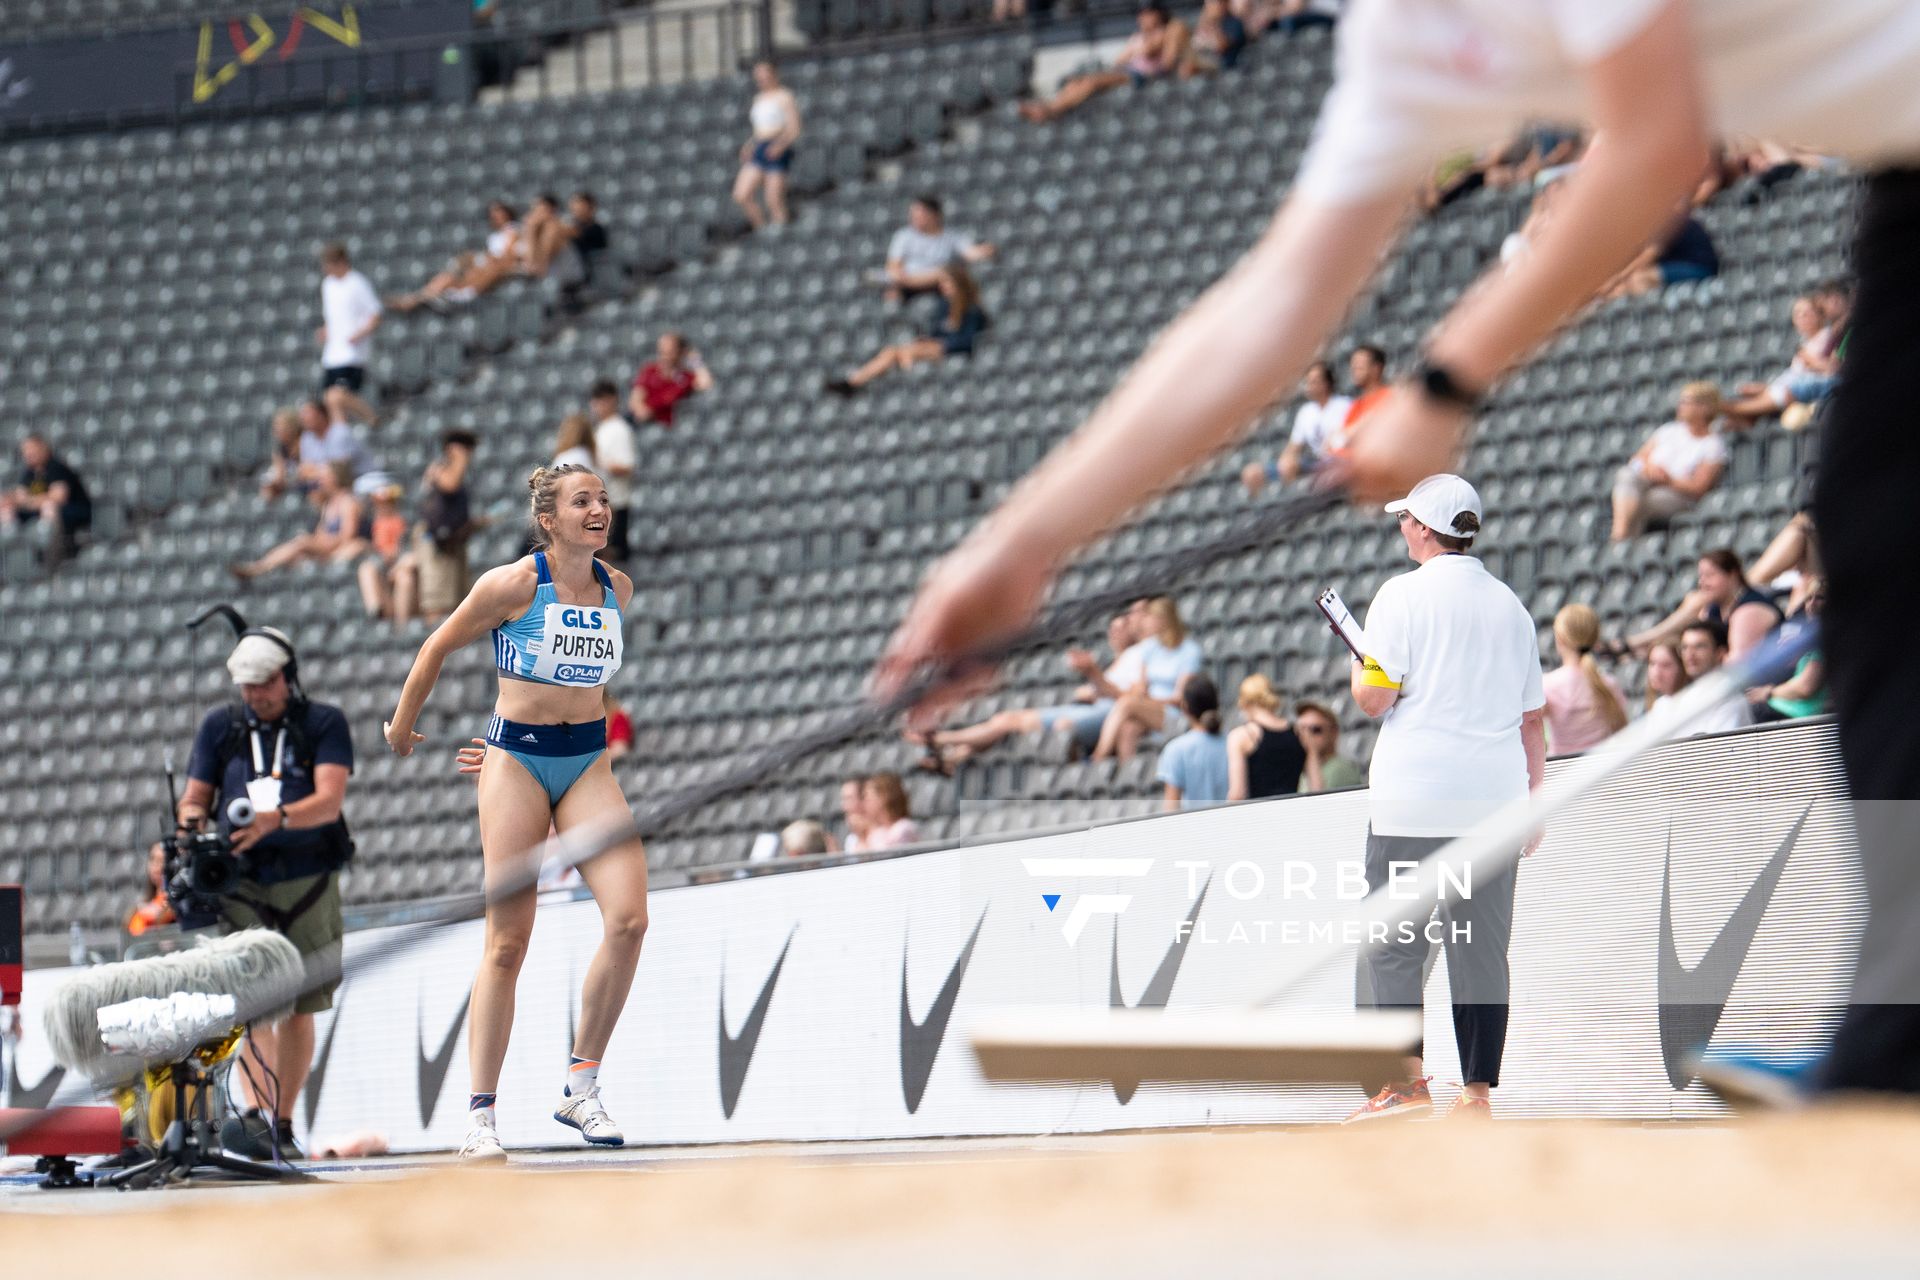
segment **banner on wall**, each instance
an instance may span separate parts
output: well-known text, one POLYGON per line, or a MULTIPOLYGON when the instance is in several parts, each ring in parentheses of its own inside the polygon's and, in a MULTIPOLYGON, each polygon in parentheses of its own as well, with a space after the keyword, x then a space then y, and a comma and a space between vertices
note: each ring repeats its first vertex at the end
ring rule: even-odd
MULTIPOLYGON (((1364 842, 1368 796, 1359 791, 1238 805, 867 863, 656 892, 640 970, 599 1076, 611 1111, 633 1143, 677 1143, 1072 1132, 1151 1126, 1339 1120, 1361 1100, 1355 1087, 993 1087, 980 1077, 964 1040, 979 1011, 1004 1006, 1231 1008, 1263 998, 1282 957, 1346 904, 1364 842)), ((1502 1115, 1666 1119, 1720 1114, 1687 1065, 1701 1044, 1792 1054, 1821 1045, 1844 1003, 1864 907, 1830 726, 1817 723, 1693 741, 1668 747, 1560 820, 1520 873, 1514 921, 1511 1032, 1497 1106, 1502 1115)), ((296 1119, 319 1136, 372 1128, 401 1150, 454 1148, 463 1137, 469 983, 482 951, 476 924, 446 929, 399 965, 350 980, 319 1025, 313 1077, 296 1119)), ((551 1119, 579 1016, 579 986, 601 932, 593 903, 543 905, 523 971, 511 1050, 498 1088, 501 1134, 510 1146, 570 1141, 551 1119)), ((1428 984, 1428 1066, 1439 1081, 1458 1080, 1443 958, 1428 984)), ((1297 1011, 1352 1008, 1351 952, 1274 1007, 1297 1011)), ((50 1066, 36 1038, 24 1048, 9 1088, 35 1091, 50 1066)), ((36 972, 29 984, 30 1005, 58 980, 36 972)), ((377 931, 349 938, 348 954, 377 941, 377 931)))

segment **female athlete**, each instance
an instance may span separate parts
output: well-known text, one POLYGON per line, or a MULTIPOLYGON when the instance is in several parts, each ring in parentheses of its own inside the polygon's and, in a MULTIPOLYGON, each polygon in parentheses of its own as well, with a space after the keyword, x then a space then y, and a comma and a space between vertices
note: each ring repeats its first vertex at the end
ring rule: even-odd
MULTIPOLYGON (((463 602, 423 643, 384 735, 396 754, 407 757, 425 737, 413 728, 447 658, 491 629, 500 684, 477 786, 483 857, 489 882, 524 872, 526 853, 541 846, 551 826, 561 831, 625 817, 628 807, 606 759, 602 688, 620 667, 623 646, 622 613, 633 591, 630 579, 593 558, 606 544, 613 514, 601 478, 583 466, 538 467, 528 481, 536 552, 481 576, 463 602)), ((555 1119, 578 1130, 591 1145, 620 1146, 624 1137, 605 1112, 597 1082, 599 1065, 630 988, 647 923, 647 864, 637 839, 582 864, 579 870, 600 907, 605 934, 586 975, 571 1063, 555 1119)), ((461 1157, 476 1161, 505 1160, 495 1121, 496 1090, 514 1016, 516 981, 534 923, 535 893, 531 889, 487 908, 484 957, 472 990, 469 1037, 471 1126, 461 1157)))

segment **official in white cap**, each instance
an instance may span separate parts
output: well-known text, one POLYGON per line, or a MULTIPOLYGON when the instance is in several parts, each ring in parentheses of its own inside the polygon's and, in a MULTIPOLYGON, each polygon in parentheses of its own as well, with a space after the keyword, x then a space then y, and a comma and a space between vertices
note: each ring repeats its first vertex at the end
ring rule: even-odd
MULTIPOLYGON (((1384 509, 1397 518, 1415 569, 1382 583, 1364 620, 1367 659, 1355 663, 1350 684, 1354 701, 1367 715, 1383 719, 1372 761, 1366 873, 1371 890, 1387 884, 1392 864, 1415 864, 1542 782, 1545 756, 1544 699, 1537 633, 1526 606, 1469 551, 1482 526, 1483 507, 1473 486, 1454 474, 1431 475, 1384 509)), ((1475 883, 1470 896, 1443 899, 1432 924, 1422 920, 1362 961, 1374 1006, 1421 1008, 1424 964, 1436 936, 1445 944, 1464 1091, 1454 1105, 1454 1114, 1486 1114, 1489 1090, 1498 1084, 1508 1018, 1508 945, 1516 878, 1510 866, 1475 883)), ((1419 1114, 1433 1107, 1419 1055, 1409 1059, 1407 1080, 1387 1086, 1352 1118, 1419 1114)))

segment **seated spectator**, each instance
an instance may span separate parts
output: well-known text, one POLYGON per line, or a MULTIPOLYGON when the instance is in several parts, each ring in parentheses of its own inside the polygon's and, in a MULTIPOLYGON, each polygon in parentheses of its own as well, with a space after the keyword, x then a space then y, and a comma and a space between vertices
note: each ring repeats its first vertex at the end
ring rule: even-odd
POLYGON ((933 194, 920 194, 909 204, 908 223, 895 232, 888 247, 885 269, 888 286, 885 297, 892 304, 940 294, 941 273, 956 261, 969 266, 991 259, 997 251, 993 245, 946 227, 942 200, 933 194))
POLYGON ((810 856, 832 852, 827 831, 819 822, 809 819, 801 819, 788 823, 780 833, 780 851, 783 856, 810 856))
POLYGON ((1233 11, 1228 0, 1204 0, 1194 27, 1188 54, 1179 71, 1182 78, 1234 70, 1250 38, 1244 24, 1233 11))
POLYGON ((1276 460, 1266 463, 1249 463, 1242 471, 1242 483, 1250 494, 1259 494, 1269 483, 1294 483, 1303 475, 1310 474, 1326 460, 1329 438, 1343 428, 1353 401, 1348 397, 1336 394, 1334 370, 1329 362, 1320 359, 1309 366, 1300 386, 1304 401, 1295 412, 1288 442, 1276 460))
POLYGON ((1066 664, 1086 680, 1066 705, 1004 710, 975 725, 907 736, 927 749, 918 767, 949 775, 954 767, 1016 734, 1051 733, 1061 735, 1069 755, 1084 754, 1095 746, 1107 715, 1121 695, 1138 684, 1144 673, 1141 642, 1146 636, 1145 600, 1109 620, 1108 637, 1111 661, 1103 672, 1091 652, 1081 649, 1068 650, 1066 664))
POLYGON ((600 378, 589 387, 588 414, 592 427, 593 450, 598 472, 606 487, 612 512, 607 544, 597 555, 620 565, 630 556, 629 536, 630 510, 634 495, 634 477, 638 461, 634 427, 619 411, 619 393, 613 382, 600 378))
POLYGON ((470 302, 523 269, 528 257, 528 246, 523 242, 516 211, 501 200, 490 201, 485 212, 489 230, 484 249, 459 253, 418 291, 388 299, 387 309, 406 314, 422 306, 444 311, 448 304, 470 302))
POLYGON ((1670 641, 1659 641, 1647 651, 1645 708, 1650 711, 1688 686, 1691 682, 1682 659, 1678 645, 1670 641))
POLYGON ((1657 428, 1616 475, 1612 497, 1613 517, 1611 539, 1616 542, 1641 535, 1654 522, 1664 523, 1693 506, 1719 483, 1726 470, 1728 451, 1725 439, 1713 429, 1720 407, 1719 390, 1710 382, 1691 382, 1682 389, 1674 421, 1657 428))
POLYGON ((1110 758, 1131 759, 1147 735, 1161 733, 1176 735, 1188 727, 1180 706, 1181 694, 1187 682, 1200 673, 1205 660, 1201 645, 1186 630, 1174 601, 1169 597, 1155 597, 1145 606, 1152 632, 1141 645, 1141 677, 1134 687, 1120 696, 1104 722, 1091 759, 1098 761, 1110 758))
MULTIPOLYGON (((1728 660, 1727 629, 1718 621, 1696 621, 1683 628, 1679 645, 1680 655, 1689 683, 1698 681, 1721 667, 1728 660)), ((1724 732, 1746 727, 1753 723, 1751 707, 1744 698, 1734 697, 1725 700, 1691 726, 1689 735, 1724 732)))
POLYGON ((1792 615, 1801 609, 1807 592, 1823 575, 1811 510, 1802 509, 1789 519, 1747 570, 1748 579, 1760 590, 1777 594, 1783 591, 1788 593, 1787 614, 1792 615))
POLYGON ((1185 64, 1191 37, 1186 22, 1171 17, 1160 0, 1150 0, 1137 12, 1137 28, 1110 69, 1080 74, 1069 79, 1052 99, 1044 102, 1030 100, 1020 103, 1020 113, 1028 122, 1039 123, 1054 120, 1082 106, 1095 97, 1128 84, 1142 84, 1174 74, 1185 64))
POLYGON ((869 851, 886 849, 917 843, 922 837, 910 814, 910 803, 900 776, 891 772, 879 772, 867 778, 862 793, 862 806, 868 825, 864 838, 864 848, 869 851))
POLYGON ((592 425, 586 415, 572 412, 562 419, 556 432, 554 457, 550 466, 576 465, 592 469, 596 466, 595 443, 592 425))
POLYGON ((628 397, 628 410, 636 423, 654 422, 666 430, 673 427, 677 404, 692 395, 711 390, 715 382, 697 351, 690 348, 681 334, 668 330, 657 339, 655 359, 642 367, 634 378, 628 397))
POLYGON ((45 538, 49 561, 57 563, 71 553, 76 535, 91 525, 92 507, 87 487, 77 472, 55 454, 44 437, 34 432, 22 437, 19 449, 22 465, 13 488, 0 491, 0 525, 36 522, 45 538))
POLYGON ((1601 671, 1593 653, 1600 637, 1600 618, 1590 606, 1575 603, 1564 606, 1554 618, 1553 635, 1560 666, 1542 678, 1549 749, 1556 754, 1575 754, 1589 750, 1626 726, 1628 714, 1625 698, 1616 681, 1601 671))
POLYGON ((1366 417, 1386 403, 1391 394, 1384 350, 1372 344, 1361 344, 1349 356, 1349 376, 1353 389, 1345 419, 1329 429, 1324 439, 1323 459, 1344 457, 1349 451, 1366 417))
POLYGON ((260 492, 262 497, 271 500, 289 492, 304 494, 308 487, 299 474, 302 431, 299 411, 283 408, 274 412, 271 421, 271 453, 268 466, 261 479, 260 492))
POLYGON ((1799 340, 1794 355, 1786 368, 1767 383, 1741 383, 1738 398, 1725 405, 1722 411, 1739 427, 1745 427, 1762 418, 1782 413, 1789 405, 1814 405, 1833 390, 1841 364, 1835 350, 1838 340, 1821 307, 1812 294, 1802 294, 1792 304, 1791 321, 1799 340))
POLYGON ((303 401, 297 412, 302 432, 299 443, 299 474, 306 488, 311 491, 336 462, 348 463, 352 478, 374 471, 377 465, 371 452, 345 418, 332 416, 323 402, 317 399, 303 401))
POLYGON ((1233 11, 1242 21, 1249 35, 1257 37, 1270 29, 1288 34, 1314 27, 1332 27, 1340 15, 1342 0, 1232 0, 1233 11))
POLYGON ((832 394, 850 396, 891 371, 912 369, 917 364, 938 363, 950 356, 971 354, 977 336, 987 327, 987 317, 981 306, 978 287, 970 273, 956 262, 940 272, 937 286, 947 302, 926 336, 884 348, 856 370, 842 378, 828 380, 824 388, 832 394))
POLYGON ((1485 186, 1495 190, 1528 187, 1564 174, 1569 166, 1575 163, 1582 151, 1583 139, 1579 131, 1552 124, 1535 124, 1525 129, 1493 158, 1484 175, 1485 186))
POLYGON ((1162 747, 1157 763, 1156 777, 1164 784, 1163 809, 1169 812, 1223 803, 1228 798, 1229 764, 1226 744, 1222 735, 1218 691, 1209 677, 1198 673, 1184 684, 1180 703, 1191 728, 1162 747))
MULTIPOLYGON (((1761 723, 1809 717, 1826 713, 1828 699, 1824 679, 1824 656, 1816 647, 1801 655, 1790 678, 1776 684, 1754 686, 1747 694, 1755 722, 1761 723)), ((1824 580, 1812 579, 1802 607, 1796 617, 1815 622, 1823 610, 1826 596, 1824 580)))
POLYGON ((365 614, 370 618, 392 619, 394 599, 393 585, 398 563, 402 555, 407 531, 407 519, 400 509, 402 486, 387 479, 371 487, 366 495, 372 511, 367 537, 371 549, 362 559, 356 571, 365 614))
POLYGON ((1836 359, 1843 360, 1851 323, 1852 283, 1845 279, 1834 278, 1821 282, 1811 293, 1820 308, 1826 325, 1833 335, 1833 351, 1836 359))
POLYGON ((1301 701, 1294 706, 1294 728, 1307 751, 1307 763, 1299 784, 1300 792, 1342 789, 1365 785, 1366 777, 1361 767, 1339 753, 1339 723, 1331 709, 1317 702, 1301 701))
POLYGON ((1228 735, 1226 744, 1229 779, 1226 800, 1235 801, 1296 793, 1311 762, 1306 748, 1293 726, 1279 714, 1281 702, 1265 674, 1247 676, 1238 687, 1238 706, 1245 720, 1228 735))
POLYGON ((603 708, 606 714, 607 726, 607 757, 615 761, 632 753, 635 743, 635 734, 631 717, 620 702, 613 696, 610 686, 603 686, 603 708))
POLYGON ((565 304, 578 302, 578 294, 595 283, 602 258, 610 246, 608 234, 598 217, 598 203, 590 192, 582 190, 570 197, 566 216, 561 215, 558 198, 547 192, 537 197, 524 229, 527 244, 526 267, 528 274, 547 279, 565 304))
POLYGON ((454 428, 442 434, 440 454, 426 468, 420 485, 418 514, 411 546, 395 568, 392 617, 399 626, 418 616, 431 624, 451 613, 471 588, 467 543, 481 523, 472 516, 468 476, 477 437, 471 432, 454 428))
POLYGON ((1655 643, 1673 638, 1694 621, 1710 622, 1723 628, 1723 643, 1729 647, 1731 660, 1742 659, 1782 622, 1785 616, 1769 595, 1750 586, 1738 555, 1726 547, 1704 552, 1697 565, 1697 588, 1688 594, 1677 609, 1664 620, 1627 640, 1633 652, 1645 652, 1655 643))
POLYGON ((865 797, 867 777, 863 775, 853 775, 843 780, 840 788, 839 801, 843 824, 847 833, 840 846, 843 851, 850 853, 864 852, 868 847, 867 838, 873 826, 867 815, 865 797))
POLYGON ((1707 230, 1697 219, 1688 215, 1681 217, 1667 236, 1643 250, 1598 295, 1604 298, 1639 296, 1672 284, 1705 280, 1718 275, 1720 265, 1717 251, 1707 230))
POLYGON ((352 491, 352 476, 348 464, 339 461, 326 470, 310 499, 320 510, 318 522, 311 532, 299 535, 272 548, 257 560, 228 566, 235 578, 245 581, 309 560, 350 561, 364 551, 366 544, 358 535, 361 517, 360 503, 352 491))
POLYGON ((125 923, 125 931, 132 936, 140 936, 149 930, 174 923, 176 917, 165 891, 165 877, 166 851, 164 845, 157 841, 150 847, 145 869, 146 890, 149 896, 132 910, 125 923))
POLYGON ((783 84, 773 62, 763 59, 753 65, 752 74, 756 91, 750 109, 750 136, 740 149, 740 165, 731 196, 755 231, 769 223, 784 225, 790 220, 785 191, 795 148, 804 128, 795 94, 783 84), (763 212, 758 197, 764 187, 765 207, 763 212))

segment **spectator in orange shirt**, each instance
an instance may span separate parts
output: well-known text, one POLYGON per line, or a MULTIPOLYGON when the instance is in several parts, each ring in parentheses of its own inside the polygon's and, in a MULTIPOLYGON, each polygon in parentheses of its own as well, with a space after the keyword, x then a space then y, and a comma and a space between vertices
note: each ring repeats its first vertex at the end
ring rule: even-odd
POLYGON ((1364 344, 1354 349, 1349 358, 1349 374, 1353 387, 1350 404, 1344 423, 1327 435, 1325 454, 1330 457, 1344 457, 1351 448, 1361 421, 1386 401, 1390 393, 1386 377, 1386 356, 1382 349, 1371 344, 1364 344))
POLYGON ((149 898, 134 908, 126 921, 125 928, 129 935, 138 936, 150 929, 174 923, 176 918, 165 892, 165 846, 157 841, 150 848, 146 871, 149 898))
POLYGON ((360 562, 357 573, 359 587, 366 614, 369 618, 392 618, 394 573, 407 533, 408 523, 399 506, 402 490, 399 484, 384 475, 368 490, 372 511, 369 536, 371 550, 360 562))

